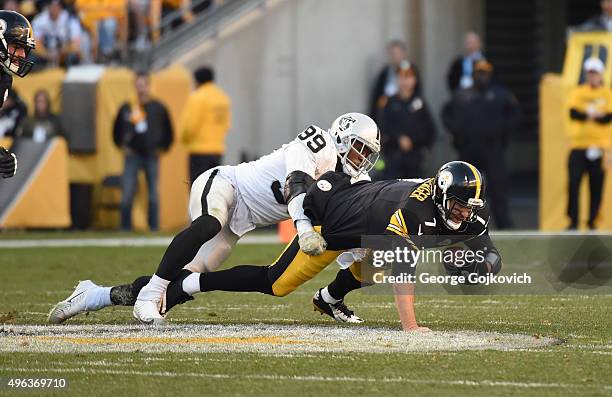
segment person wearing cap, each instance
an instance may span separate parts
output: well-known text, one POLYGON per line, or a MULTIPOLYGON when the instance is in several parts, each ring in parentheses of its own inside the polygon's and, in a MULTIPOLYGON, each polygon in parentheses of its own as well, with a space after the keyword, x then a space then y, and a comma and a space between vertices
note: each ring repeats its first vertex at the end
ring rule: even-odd
POLYGON ((219 86, 214 83, 214 70, 210 67, 205 66, 195 70, 194 77, 198 86, 188 99, 183 114, 181 129, 182 142, 186 146, 189 153, 190 182, 193 183, 198 176, 209 169, 220 165, 225 149, 225 137, 231 126, 231 102, 228 96, 219 86))
POLYGON ((424 156, 423 151, 432 145, 435 138, 436 132, 432 118, 424 99, 416 90, 418 78, 414 65, 410 61, 403 60, 397 68, 398 93, 390 97, 381 113, 380 121, 381 137, 385 166, 384 174, 385 179, 408 178, 416 178, 422 175, 422 164, 424 156))
POLYGON ((588 225, 589 229, 595 229, 601 202, 605 173, 605 161, 606 153, 610 147, 610 124, 612 120, 612 93, 609 87, 604 86, 603 79, 603 74, 605 67, 602 61, 597 58, 590 58, 585 61, 583 68, 586 82, 574 88, 570 95, 569 104, 569 115, 571 120, 568 131, 571 149, 568 162, 569 170, 569 182, 568 215, 570 219, 569 230, 578 228, 579 191, 580 183, 584 174, 587 173, 589 177, 590 199, 590 207, 588 225))
POLYGON ((512 227, 507 198, 507 171, 505 155, 506 151, 508 134, 517 127, 521 116, 520 107, 517 100, 507 89, 500 85, 492 82, 493 65, 485 60, 480 60, 474 64, 473 76, 474 84, 468 88, 463 88, 456 91, 449 102, 443 107, 442 116, 443 123, 452 136, 452 142, 461 159, 472 164, 484 173, 488 183, 488 195, 492 202, 492 214, 498 229, 507 229, 512 227))

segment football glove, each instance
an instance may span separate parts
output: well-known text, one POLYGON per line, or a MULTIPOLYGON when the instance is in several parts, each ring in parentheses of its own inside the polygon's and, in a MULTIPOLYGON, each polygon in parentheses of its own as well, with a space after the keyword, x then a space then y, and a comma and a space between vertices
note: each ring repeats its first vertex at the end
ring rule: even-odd
POLYGON ((0 146, 0 175, 4 178, 8 178, 14 176, 16 172, 17 168, 17 160, 15 155, 4 148, 0 146))
POLYGON ((327 244, 324 238, 317 231, 311 230, 313 231, 308 231, 299 236, 299 245, 301 250, 306 254, 310 256, 317 256, 322 254, 327 249, 327 244))

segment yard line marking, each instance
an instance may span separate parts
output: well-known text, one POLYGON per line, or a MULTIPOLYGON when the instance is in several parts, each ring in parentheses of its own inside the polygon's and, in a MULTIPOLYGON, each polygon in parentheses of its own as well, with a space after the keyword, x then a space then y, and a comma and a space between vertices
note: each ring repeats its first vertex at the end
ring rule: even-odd
MULTIPOLYGON (((129 237, 125 238, 86 238, 64 239, 37 239, 31 240, 27 239, 19 240, 8 240, 0 241, 0 248, 50 248, 81 247, 129 247, 168 246, 173 239, 170 237, 129 237)), ((276 234, 257 234, 255 235, 248 235, 240 239, 238 244, 251 245, 274 244, 280 244, 280 240, 276 234)))
POLYGON ((559 388, 612 390, 612 385, 606 384, 593 385, 587 384, 557 383, 526 382, 480 380, 476 381, 466 380, 440 380, 418 379, 399 377, 385 377, 381 378, 369 377, 338 377, 311 375, 303 375, 299 376, 287 375, 240 375, 205 373, 157 371, 127 371, 78 368, 0 368, 0 371, 8 373, 13 372, 41 372, 74 373, 113 375, 170 377, 187 377, 221 379, 243 379, 281 381, 304 381, 327 382, 369 382, 423 384, 439 384, 459 386, 534 388, 559 388))

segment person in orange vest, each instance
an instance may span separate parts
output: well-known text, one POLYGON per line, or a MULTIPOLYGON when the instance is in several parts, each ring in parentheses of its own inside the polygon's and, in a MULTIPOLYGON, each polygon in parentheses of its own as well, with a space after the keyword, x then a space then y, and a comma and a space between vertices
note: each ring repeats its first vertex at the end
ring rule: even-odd
POLYGON ((219 86, 214 83, 214 70, 210 67, 205 66, 195 70, 194 77, 198 86, 188 99, 183 115, 182 124, 182 141, 189 153, 190 184, 199 176, 206 171, 219 165, 225 150, 225 137, 231 126, 231 102, 228 96, 219 86))
POLYGON ((590 58, 585 61, 583 68, 587 82, 574 88, 570 96, 569 105, 569 110, 571 122, 569 132, 571 150, 568 163, 569 169, 569 186, 568 215, 570 219, 569 230, 576 229, 578 225, 579 189, 583 174, 587 173, 589 177, 590 197, 590 207, 588 223, 589 229, 595 229, 601 202, 605 173, 605 161, 606 153, 610 147, 610 124, 612 120, 612 91, 603 85, 603 74, 605 67, 602 61, 597 58, 590 58))

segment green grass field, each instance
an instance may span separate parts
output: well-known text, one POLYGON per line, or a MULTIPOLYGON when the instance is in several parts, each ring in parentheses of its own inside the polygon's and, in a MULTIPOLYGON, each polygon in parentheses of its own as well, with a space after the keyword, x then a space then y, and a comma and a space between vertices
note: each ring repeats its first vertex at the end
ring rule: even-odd
MULTIPOLYGON (((185 395, 394 395, 429 396, 467 394, 474 396, 519 395, 543 396, 612 395, 612 296, 565 295, 559 296, 424 296, 417 298, 417 313, 421 323, 436 331, 458 332, 463 331, 488 331, 558 338, 564 342, 540 348, 498 350, 430 351, 425 348, 413 353, 321 352, 275 353, 273 345, 246 352, 154 352, 150 351, 51 353, 0 351, 0 377, 61 377, 69 380, 68 390, 40 391, 41 395, 185 395)), ((44 324, 49 310, 55 303, 69 295, 78 280, 89 279, 104 285, 120 284, 154 271, 164 247, 84 248, 0 249, 0 296, 3 306, 0 311, 0 344, 11 326, 25 324, 44 324)), ((171 311, 170 324, 209 324, 232 325, 247 331, 261 324, 301 325, 336 328, 358 335, 367 328, 400 329, 392 296, 351 293, 347 303, 367 321, 362 325, 344 326, 313 312, 310 300, 314 292, 333 278, 337 267, 330 268, 286 298, 278 298, 257 294, 210 293, 198 295, 196 300, 171 311)), ((268 264, 277 256, 282 245, 239 245, 226 266, 241 264, 268 264)), ((68 324, 111 324, 134 325, 130 308, 114 307, 76 317, 68 324)), ((37 392, 14 392, 0 387, 0 394, 37 392)))

